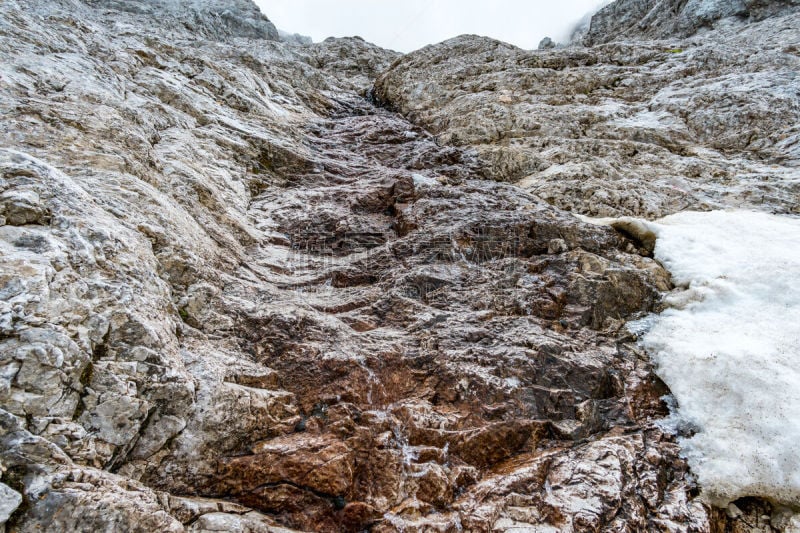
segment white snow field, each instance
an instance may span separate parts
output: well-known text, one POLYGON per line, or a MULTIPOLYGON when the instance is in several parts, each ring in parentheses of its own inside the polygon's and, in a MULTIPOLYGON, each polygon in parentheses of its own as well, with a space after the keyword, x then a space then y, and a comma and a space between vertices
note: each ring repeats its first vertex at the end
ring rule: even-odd
POLYGON ((670 422, 696 432, 680 438, 681 447, 699 481, 704 500, 720 506, 743 496, 761 496, 786 504, 800 505, 800 218, 747 211, 714 211, 710 212, 682 212, 644 225, 656 235, 655 257, 670 271, 677 288, 668 298, 671 307, 656 317, 640 341, 657 364, 657 374, 666 382, 678 403, 670 422))

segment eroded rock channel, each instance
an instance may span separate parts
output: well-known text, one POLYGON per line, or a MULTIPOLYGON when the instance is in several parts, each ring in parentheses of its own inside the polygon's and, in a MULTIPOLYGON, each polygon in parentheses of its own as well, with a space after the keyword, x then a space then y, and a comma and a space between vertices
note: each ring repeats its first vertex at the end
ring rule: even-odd
MULTIPOLYGON (((673 436, 659 428, 667 392, 625 321, 659 309, 671 280, 647 247, 624 232, 583 222, 561 207, 597 214, 490 173, 504 149, 442 137, 443 124, 407 109, 408 60, 352 37, 313 44, 286 42, 250 2, 25 1, 9 0, 0 6, 0 128, 7 141, 0 153, 0 469, 7 531, 407 531, 768 531, 779 528, 778 512, 766 500, 743 499, 727 512, 703 504, 673 436)), ((792 166, 786 162, 767 185, 774 209, 788 211, 792 166)), ((702 176, 712 176, 717 155, 696 162, 702 176)), ((574 48, 531 57, 575 59, 574 48)), ((672 203, 655 190, 657 210, 672 203)))

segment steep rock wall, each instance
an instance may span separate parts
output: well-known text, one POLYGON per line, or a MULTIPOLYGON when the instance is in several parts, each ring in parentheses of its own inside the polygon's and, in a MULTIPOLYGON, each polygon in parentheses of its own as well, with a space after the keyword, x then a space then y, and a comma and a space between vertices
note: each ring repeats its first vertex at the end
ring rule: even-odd
POLYGON ((471 145, 451 146, 394 112, 375 106, 366 97, 378 72, 396 73, 407 60, 355 38, 308 45, 278 41, 252 4, 239 2, 221 15, 217 3, 32 1, 9 0, 0 5, 0 129, 7 141, 0 154, 0 486, 4 497, 0 515, 9 531, 314 531, 490 531, 524 527, 547 531, 713 531, 774 526, 780 519, 764 501, 742 501, 730 516, 702 504, 674 439, 654 422, 668 413, 661 397, 667 393, 624 321, 659 308, 661 292, 671 288, 667 273, 649 257, 648 246, 610 228, 589 225, 514 185, 484 179, 486 155, 471 145))

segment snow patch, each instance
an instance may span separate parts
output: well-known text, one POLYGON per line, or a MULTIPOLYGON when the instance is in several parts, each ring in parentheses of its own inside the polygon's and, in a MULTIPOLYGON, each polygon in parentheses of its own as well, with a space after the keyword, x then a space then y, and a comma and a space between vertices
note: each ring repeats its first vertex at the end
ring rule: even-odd
POLYGON ((417 173, 412 173, 412 177, 413 181, 415 187, 428 186, 434 186, 440 184, 436 179, 417 173))
POLYGON ((667 298, 672 307, 654 319, 641 341, 656 362, 658 375, 666 382, 678 403, 670 423, 697 430, 693 435, 680 437, 680 444, 701 485, 704 499, 720 507, 742 496, 762 496, 785 503, 800 503, 800 308, 800 222, 798 218, 745 211, 682 212, 648 225, 657 236, 655 255, 671 273, 678 289, 667 298))

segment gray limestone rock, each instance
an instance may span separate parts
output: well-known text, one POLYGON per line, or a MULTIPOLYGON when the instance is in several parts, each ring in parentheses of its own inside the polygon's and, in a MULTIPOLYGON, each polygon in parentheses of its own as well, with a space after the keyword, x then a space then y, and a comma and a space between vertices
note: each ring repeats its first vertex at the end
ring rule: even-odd
POLYGON ((750 2, 750 17, 695 38, 525 52, 487 38, 462 37, 404 56, 353 38, 298 43, 284 41, 250 1, 5 0, 0 9, 0 262, 0 513, 11 531, 540 531, 749 531, 770 531, 798 522, 791 512, 758 499, 739 501, 732 516, 701 503, 674 437, 656 423, 667 414, 666 390, 623 323, 659 309, 670 276, 652 257, 652 241, 633 224, 591 225, 570 213, 657 215, 692 207, 741 205, 788 212, 797 210, 797 14, 750 2))
POLYGON ((187 30, 198 36, 214 39, 245 38, 277 40, 281 38, 279 32, 275 27, 252 1, 248 0, 85 0, 86 4, 109 12, 123 12, 142 16, 139 20, 144 21, 158 19, 159 26, 175 30, 187 30))
MULTIPOLYGON (((654 218, 685 209, 736 207, 765 209, 781 213, 798 213, 800 87, 797 75, 800 59, 791 43, 800 43, 800 14, 796 11, 742 26, 726 27, 694 38, 644 42, 626 41, 589 48, 578 47, 530 52, 484 37, 463 36, 405 55, 376 80, 375 94, 378 100, 434 134, 440 143, 475 150, 486 178, 514 183, 559 207, 591 216, 633 215, 654 218)), ((622 10, 626 1, 608 7, 622 10)))
POLYGON ((544 37, 540 42, 537 48, 541 50, 551 49, 556 47, 556 43, 549 37, 544 37))
POLYGON ((593 45, 628 39, 660 39, 672 37, 688 37, 702 30, 707 30, 724 23, 740 26, 795 11, 800 3, 796 0, 619 0, 604 7, 592 17, 590 27, 582 38, 585 45, 593 45))
POLYGON ((2 483, 0 483, 0 527, 2 527, 8 520, 14 511, 19 507, 22 502, 22 498, 21 494, 2 483))

